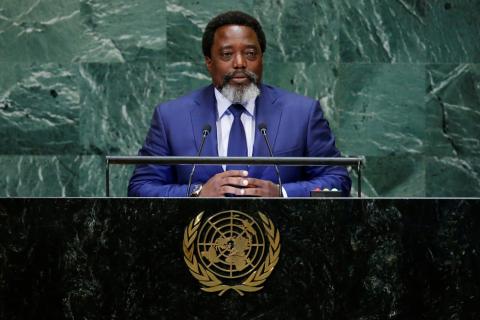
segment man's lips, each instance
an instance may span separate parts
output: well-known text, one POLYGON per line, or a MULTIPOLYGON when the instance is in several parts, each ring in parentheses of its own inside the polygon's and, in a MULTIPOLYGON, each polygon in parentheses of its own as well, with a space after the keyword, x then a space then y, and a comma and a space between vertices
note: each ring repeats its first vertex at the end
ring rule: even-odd
POLYGON ((238 72, 233 72, 228 74, 224 76, 224 85, 228 83, 229 83, 233 85, 242 86, 247 85, 251 83, 255 83, 256 76, 252 73, 237 71, 238 72))
POLYGON ((236 83, 243 83, 249 81, 250 81, 249 77, 248 77, 244 75, 236 75, 231 78, 231 82, 232 81, 236 83))

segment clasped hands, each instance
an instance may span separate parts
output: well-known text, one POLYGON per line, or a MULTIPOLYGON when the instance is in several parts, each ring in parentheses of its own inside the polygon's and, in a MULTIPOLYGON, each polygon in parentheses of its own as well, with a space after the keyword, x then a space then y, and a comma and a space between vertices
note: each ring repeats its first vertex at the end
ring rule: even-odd
POLYGON ((203 186, 199 196, 202 197, 223 197, 227 194, 239 196, 268 197, 279 197, 279 186, 270 181, 248 177, 248 171, 238 170, 230 170, 217 174, 208 180, 203 186))

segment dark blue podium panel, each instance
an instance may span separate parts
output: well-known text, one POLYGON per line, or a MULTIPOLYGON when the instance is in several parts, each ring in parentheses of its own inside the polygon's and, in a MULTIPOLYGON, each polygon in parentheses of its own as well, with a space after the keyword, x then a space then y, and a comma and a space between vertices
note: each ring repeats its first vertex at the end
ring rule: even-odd
MULTIPOLYGON (((37 198, 33 199, 0 199, 0 319, 480 319, 480 199, 173 199, 37 198), (219 291, 207 292, 200 288, 216 288, 211 273, 197 269, 197 275, 211 279, 203 282, 194 277, 186 261, 193 261, 194 256, 187 257, 187 249, 195 247, 190 240, 197 237, 195 219, 202 211, 206 218, 218 212, 238 212, 253 216, 265 214, 280 236, 280 241, 274 247, 279 253, 273 272, 253 271, 266 276, 262 284, 244 286, 245 290, 228 289, 220 296, 219 291), (247 292, 253 287, 262 289, 255 292, 247 292), (193 233, 184 232, 189 225, 193 233)), ((194 255, 199 266, 206 259, 237 259, 241 254, 225 256, 225 252, 232 252, 232 244, 227 241, 228 233, 223 231, 225 237, 214 243, 219 256, 209 256, 208 249, 194 255)), ((252 220, 244 219, 244 245, 253 245, 254 239, 246 234, 257 234, 264 222, 260 222, 255 233, 252 220)), ((234 280, 224 280, 221 285, 233 286, 234 280)), ((236 285, 249 284, 247 276, 236 285)), ((207 221, 212 230, 218 227, 207 221)))

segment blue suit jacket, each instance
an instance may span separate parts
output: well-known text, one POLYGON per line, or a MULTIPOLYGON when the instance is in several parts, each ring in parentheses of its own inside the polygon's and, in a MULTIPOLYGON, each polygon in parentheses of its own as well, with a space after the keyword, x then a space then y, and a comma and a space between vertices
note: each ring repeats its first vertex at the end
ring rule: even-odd
MULTIPOLYGON (((255 116, 256 124, 265 123, 268 129, 268 136, 273 149, 274 156, 285 157, 338 157, 341 153, 336 149, 334 138, 325 119, 318 101, 263 84, 259 87, 261 92, 256 101, 255 116)), ((161 104, 155 110, 150 129, 139 155, 148 156, 195 156, 199 149, 202 137, 202 129, 207 124, 211 124, 212 130, 205 143, 201 156, 218 156, 216 122, 217 112, 213 86, 209 85, 178 99, 161 104)), ((169 166, 149 165, 138 165, 129 183, 128 195, 142 197, 182 197, 186 195, 189 176, 192 167, 188 165, 169 166)), ((334 166, 300 167, 283 166, 279 168, 284 187, 289 197, 308 197, 311 190, 318 188, 338 188, 345 196, 350 194, 351 181, 345 168, 334 166)), ((214 175, 223 171, 222 166, 197 166, 193 179, 193 184, 203 184, 214 175)), ((273 166, 250 166, 248 176, 272 181, 277 184, 278 180, 273 166)), ((256 131, 253 149, 253 156, 269 156, 269 152, 261 133, 256 131)))

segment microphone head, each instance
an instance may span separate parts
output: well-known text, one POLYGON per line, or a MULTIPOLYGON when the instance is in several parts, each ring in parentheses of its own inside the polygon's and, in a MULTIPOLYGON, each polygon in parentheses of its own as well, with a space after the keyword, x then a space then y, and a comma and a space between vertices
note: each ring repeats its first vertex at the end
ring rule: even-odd
POLYGON ((202 130, 202 131, 204 135, 208 135, 209 134, 211 130, 211 126, 209 124, 205 124, 202 130))
POLYGON ((263 123, 261 123, 257 126, 258 128, 262 133, 263 134, 265 134, 267 130, 267 128, 266 124, 262 122, 263 123))

